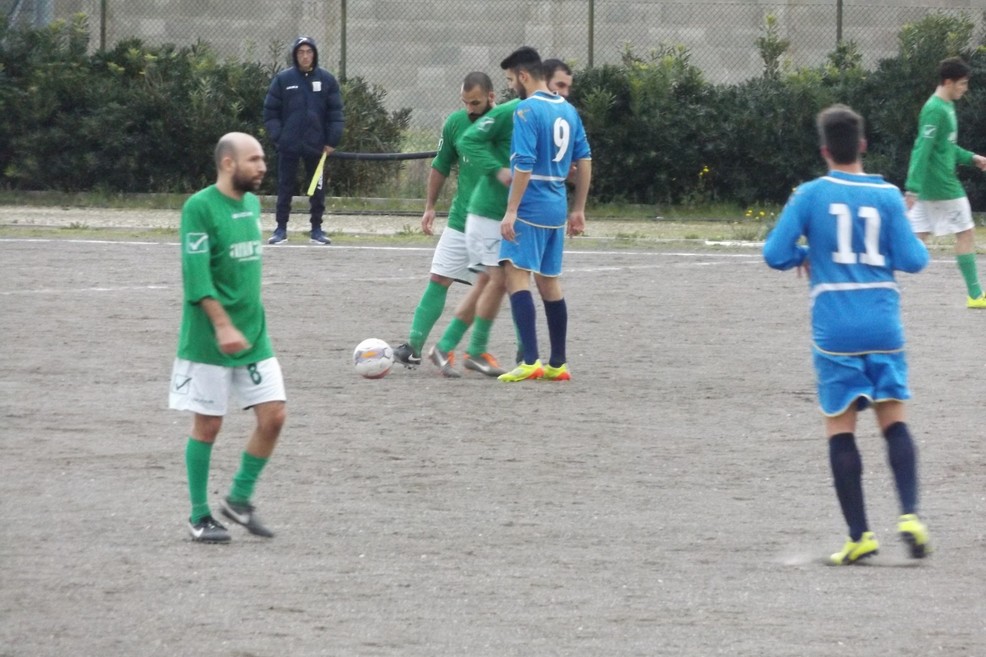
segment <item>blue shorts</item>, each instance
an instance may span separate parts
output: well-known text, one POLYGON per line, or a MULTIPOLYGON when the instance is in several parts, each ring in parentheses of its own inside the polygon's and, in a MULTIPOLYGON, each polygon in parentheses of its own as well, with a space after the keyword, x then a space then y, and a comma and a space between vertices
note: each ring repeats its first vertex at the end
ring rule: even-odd
POLYGON ((817 391, 822 412, 829 417, 839 416, 855 404, 856 410, 863 410, 875 402, 908 400, 911 396, 907 382, 908 368, 904 352, 874 353, 855 356, 835 355, 822 352, 815 348, 812 354, 817 377, 817 391))
POLYGON ((537 226, 518 220, 515 224, 515 241, 500 240, 499 262, 509 261, 518 269, 530 271, 548 277, 556 277, 561 275, 565 230, 565 225, 554 227, 537 226))

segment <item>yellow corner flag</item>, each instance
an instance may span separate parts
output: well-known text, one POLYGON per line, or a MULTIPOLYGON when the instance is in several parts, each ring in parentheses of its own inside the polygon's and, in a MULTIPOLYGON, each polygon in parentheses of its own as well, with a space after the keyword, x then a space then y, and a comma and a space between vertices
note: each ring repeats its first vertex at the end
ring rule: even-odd
POLYGON ((312 179, 307 191, 307 195, 310 196, 314 194, 316 190, 322 185, 322 180, 324 165, 327 155, 327 153, 323 152, 315 171, 312 179))

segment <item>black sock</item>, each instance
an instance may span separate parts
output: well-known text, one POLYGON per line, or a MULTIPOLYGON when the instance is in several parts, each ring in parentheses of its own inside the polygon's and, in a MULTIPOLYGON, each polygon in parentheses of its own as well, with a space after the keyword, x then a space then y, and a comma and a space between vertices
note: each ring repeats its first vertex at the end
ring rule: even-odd
POLYGON ((861 458, 852 433, 843 433, 832 436, 829 440, 829 454, 835 489, 845 519, 849 528, 849 538, 857 542, 868 528, 865 511, 862 484, 862 467, 861 458))
POLYGON ((907 426, 904 422, 898 422, 889 426, 883 434, 886 440, 888 460, 894 475, 900 501, 902 515, 916 512, 917 496, 916 449, 907 426))

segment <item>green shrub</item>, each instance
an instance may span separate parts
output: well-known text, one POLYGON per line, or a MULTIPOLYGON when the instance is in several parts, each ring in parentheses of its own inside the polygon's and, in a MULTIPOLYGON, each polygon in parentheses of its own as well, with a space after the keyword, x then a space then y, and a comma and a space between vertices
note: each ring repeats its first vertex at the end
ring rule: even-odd
MULTIPOLYGON (((170 45, 150 47, 135 39, 118 42, 111 50, 88 55, 89 27, 81 15, 68 22, 55 22, 44 28, 9 29, 5 19, 0 18, 0 184, 8 188, 28 190, 189 193, 216 179, 212 153, 218 136, 233 130, 263 136, 262 107, 273 69, 254 63, 223 62, 206 43, 180 48, 170 45)), ((357 79, 342 84, 347 123, 342 150, 397 151, 409 121, 410 109, 389 114, 383 109, 384 91, 357 79)), ((399 164, 338 162, 331 167, 330 188, 341 194, 371 195, 399 164)), ((262 191, 276 190, 276 161, 269 147, 270 170, 262 191)))

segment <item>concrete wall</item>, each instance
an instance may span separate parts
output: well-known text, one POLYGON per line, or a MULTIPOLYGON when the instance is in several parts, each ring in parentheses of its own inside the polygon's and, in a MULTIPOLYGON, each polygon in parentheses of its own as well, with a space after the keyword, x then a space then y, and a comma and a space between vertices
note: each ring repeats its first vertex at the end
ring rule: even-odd
MULTIPOLYGON (((753 42, 762 35, 765 14, 777 15, 781 36, 792 41, 786 60, 792 66, 818 65, 836 45, 836 0, 704 0, 665 2, 654 0, 400 0, 346 0, 345 18, 341 0, 107 0, 106 31, 109 46, 123 38, 138 37, 149 43, 189 44, 204 40, 227 57, 270 63, 285 63, 287 46, 297 34, 310 34, 320 45, 320 64, 333 71, 362 77, 387 89, 390 107, 412 107, 414 124, 429 129, 439 126, 447 114, 457 108, 458 87, 465 72, 484 69, 500 83, 499 61, 518 45, 533 45, 545 56, 558 56, 580 66, 617 62, 627 43, 642 54, 661 44, 682 44, 690 51, 692 60, 712 82, 737 82, 759 74, 763 65, 753 42), (594 29, 590 53, 589 8, 594 4, 594 29), (345 26, 346 50, 341 50, 345 26)), ((896 52, 900 27, 937 9, 965 13, 978 22, 986 9, 986 0, 843 0, 843 37, 859 44, 868 66, 896 52)), ((82 11, 91 17, 94 47, 99 45, 100 0, 54 0, 56 18, 82 11)), ((31 11, 31 0, 24 0, 23 11, 31 11)))

